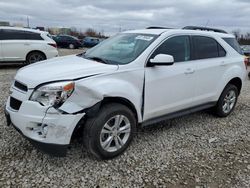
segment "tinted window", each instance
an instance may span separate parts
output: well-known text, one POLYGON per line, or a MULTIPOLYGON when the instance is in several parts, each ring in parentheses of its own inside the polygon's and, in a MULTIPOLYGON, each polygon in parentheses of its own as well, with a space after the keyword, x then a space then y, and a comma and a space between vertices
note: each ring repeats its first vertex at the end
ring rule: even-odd
POLYGON ((226 55, 226 53, 224 49, 222 47, 217 41, 213 39, 208 37, 198 36, 193 36, 193 40, 195 48, 195 59, 202 59, 211 58, 222 57, 226 55))
POLYGON ((232 48, 234 48, 238 53, 243 54, 242 50, 241 50, 240 46, 235 38, 223 38, 225 42, 226 41, 232 48))
POLYGON ((3 38, 2 30, 0 28, 0 40, 4 39, 3 38))
POLYGON ((219 44, 218 43, 219 56, 219 57, 223 57, 226 56, 226 52, 223 47, 219 44))
POLYGON ((166 54, 171 55, 174 57, 174 61, 177 62, 187 61, 190 60, 190 41, 188 36, 175 36, 177 37, 173 37, 167 40, 158 48, 156 50, 153 54, 151 58, 154 58, 156 55, 161 54, 166 54))
POLYGON ((39 35, 41 34, 31 32, 29 31, 23 31, 7 29, 3 29, 5 30, 2 30, 2 40, 43 40, 43 38, 39 35))

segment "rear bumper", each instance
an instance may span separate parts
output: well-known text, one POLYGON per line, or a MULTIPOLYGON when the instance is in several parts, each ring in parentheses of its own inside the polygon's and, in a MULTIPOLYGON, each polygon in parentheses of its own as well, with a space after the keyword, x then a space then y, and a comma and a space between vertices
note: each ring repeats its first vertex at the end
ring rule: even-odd
POLYGON ((52 49, 47 50, 46 53, 46 58, 49 59, 56 57, 60 56, 59 55, 57 48, 51 47, 50 48, 52 49))

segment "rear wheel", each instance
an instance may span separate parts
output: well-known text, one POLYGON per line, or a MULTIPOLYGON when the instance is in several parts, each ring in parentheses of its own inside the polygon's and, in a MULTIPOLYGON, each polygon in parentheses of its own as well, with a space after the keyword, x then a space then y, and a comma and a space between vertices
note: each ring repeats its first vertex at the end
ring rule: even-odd
POLYGON ((83 132, 84 138, 84 144, 87 150, 91 153, 98 158, 105 159, 112 158, 122 153, 128 146, 132 139, 136 129, 136 120, 132 111, 122 104, 113 103, 109 104, 103 106, 100 110, 96 117, 88 119, 85 124, 83 132))
POLYGON ((236 86, 231 84, 228 84, 223 91, 217 103, 216 108, 216 114, 220 117, 225 117, 229 115, 233 110, 237 102, 239 92, 236 86))
POLYGON ((36 63, 34 62, 42 61, 46 59, 45 55, 40 52, 32 52, 28 54, 26 59, 26 63, 29 64, 36 63))
POLYGON ((71 49, 75 49, 75 48, 74 44, 69 44, 69 48, 71 49))

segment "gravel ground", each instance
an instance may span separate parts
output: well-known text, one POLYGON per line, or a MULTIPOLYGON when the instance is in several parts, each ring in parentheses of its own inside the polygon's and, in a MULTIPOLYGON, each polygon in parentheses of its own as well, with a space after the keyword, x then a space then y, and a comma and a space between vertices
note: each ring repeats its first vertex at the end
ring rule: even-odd
MULTIPOLYGON (((99 161, 86 153, 78 142, 73 142, 66 158, 57 158, 46 155, 37 150, 26 140, 15 131, 13 127, 7 127, 3 112, 3 107, 7 97, 11 81, 19 67, 4 67, 0 69, 0 84, 1 88, 0 93, 0 187, 117 187, 201 187, 205 188, 210 187, 250 187, 250 83, 249 79, 244 87, 235 110, 230 117, 224 118, 217 118, 206 112, 201 112, 164 122, 144 129, 140 129, 131 145, 124 154, 112 160, 104 161, 99 161)), ((72 52, 68 50, 60 50, 63 54, 72 52)), ((77 50, 72 53, 78 53, 77 50)))

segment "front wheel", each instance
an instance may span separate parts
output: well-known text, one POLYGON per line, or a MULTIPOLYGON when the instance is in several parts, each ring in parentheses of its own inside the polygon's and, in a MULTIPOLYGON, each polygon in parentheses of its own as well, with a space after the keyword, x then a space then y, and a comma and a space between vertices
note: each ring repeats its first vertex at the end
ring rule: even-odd
POLYGON ((239 92, 236 86, 231 84, 228 84, 223 91, 217 103, 216 108, 216 114, 220 117, 225 117, 229 115, 233 110, 237 102, 239 92))
POLYGON ((85 124, 83 132, 84 138, 84 144, 87 150, 91 153, 98 158, 103 159, 109 159, 114 157, 122 153, 128 146, 132 139, 136 129, 136 120, 134 115, 132 111, 128 108, 121 104, 114 103, 108 104, 103 106, 100 110, 96 117, 88 119, 85 124))

